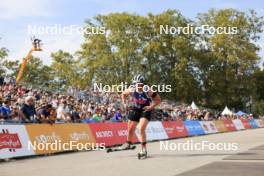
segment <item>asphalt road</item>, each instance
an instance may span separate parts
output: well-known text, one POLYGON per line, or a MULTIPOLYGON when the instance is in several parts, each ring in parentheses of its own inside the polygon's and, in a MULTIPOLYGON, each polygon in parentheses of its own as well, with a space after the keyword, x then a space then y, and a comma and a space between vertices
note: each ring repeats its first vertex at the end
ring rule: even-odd
POLYGON ((3 176, 76 176, 139 176, 143 175, 150 176, 169 176, 180 175, 185 176, 190 175, 194 176, 219 175, 224 176, 249 175, 254 176, 263 175, 264 171, 264 128, 259 129, 249 130, 234 132, 208 135, 164 141, 163 144, 167 143, 170 148, 165 149, 166 147, 159 142, 153 142, 148 144, 148 150, 149 158, 142 160, 137 160, 137 153, 139 150, 139 145, 134 151, 125 151, 110 153, 103 151, 76 152, 43 157, 30 158, 0 163, 0 175, 3 176), (192 146, 190 144, 194 144, 200 148, 196 149, 192 146), (204 149, 201 149, 201 143, 205 143, 204 149), (217 150, 216 146, 220 146, 217 150), (189 143, 189 148, 187 148, 189 143))

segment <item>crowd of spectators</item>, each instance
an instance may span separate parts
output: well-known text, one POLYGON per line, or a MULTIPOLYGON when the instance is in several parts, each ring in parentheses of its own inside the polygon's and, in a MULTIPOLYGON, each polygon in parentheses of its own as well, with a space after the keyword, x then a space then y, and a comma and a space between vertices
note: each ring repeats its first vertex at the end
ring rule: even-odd
MULTIPOLYGON (((190 106, 183 104, 178 105, 174 105, 174 106, 169 103, 165 101, 165 102, 162 103, 158 112, 160 120, 166 121, 167 120, 214 120, 233 119, 239 119, 243 118, 248 119, 253 119, 253 114, 236 115, 235 113, 228 115, 223 115, 222 116, 221 111, 215 111, 204 108, 193 108, 190 106)), ((264 117, 259 117, 262 118, 264 117)))
POLYGON ((91 91, 89 90, 85 91, 83 99, 75 97, 71 95, 63 94, 58 93, 54 94, 50 92, 28 88, 15 84, 13 80, 5 80, 0 77, 0 121, 5 122, 35 123, 50 123, 81 122, 85 123, 107 121, 119 122, 125 119, 120 107, 121 101, 119 95, 114 93, 104 93, 91 91))
MULTIPOLYGON (((82 123, 105 122, 111 121, 112 122, 119 122, 127 120, 126 113, 123 109, 121 103, 120 95, 116 93, 100 92, 91 90, 81 91, 77 94, 71 93, 67 93, 63 94, 59 93, 54 93, 36 89, 28 88, 15 84, 15 79, 7 79, 0 76, 0 122, 5 123, 51 123, 49 124, 58 123, 77 122, 82 123)), ((154 111, 152 116, 152 120, 159 120, 163 121, 176 120, 208 120, 228 118, 242 118, 235 116, 222 116, 215 113, 212 113, 205 109, 194 109, 189 106, 183 105, 173 105, 163 100, 159 108, 154 111)), ((254 118, 250 115, 248 116, 244 116, 244 118, 254 118)))

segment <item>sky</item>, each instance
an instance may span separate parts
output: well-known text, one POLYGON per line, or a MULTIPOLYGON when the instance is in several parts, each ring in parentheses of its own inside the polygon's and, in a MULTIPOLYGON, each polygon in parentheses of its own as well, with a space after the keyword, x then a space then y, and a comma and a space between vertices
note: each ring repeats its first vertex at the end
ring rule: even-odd
MULTIPOLYGON (((202 13, 207 11, 212 8, 218 9, 225 8, 234 8, 239 10, 246 11, 249 9, 254 9, 260 16, 264 16, 264 8, 263 1, 259 0, 246 1, 240 0, 185 0, 187 1, 179 0, 106 0, 77 0, 73 1, 57 0, 9 0, 0 2, 0 47, 6 47, 9 51, 9 58, 13 60, 21 60, 27 53, 31 47, 31 43, 30 38, 35 34, 29 33, 29 27, 40 26, 50 26, 61 25, 62 27, 71 25, 76 26, 83 26, 86 19, 90 19, 99 14, 107 14, 113 12, 126 12, 144 15, 150 12, 155 14, 160 13, 168 9, 177 9, 186 17, 194 20, 198 13, 202 13)), ((50 64, 51 62, 50 54, 59 50, 60 49, 67 51, 73 54, 79 49, 81 44, 83 41, 83 37, 81 33, 75 32, 70 35, 64 34, 56 34, 50 35, 44 34, 35 36, 43 40, 43 52, 34 52, 34 56, 42 58, 45 64, 50 64)), ((264 34, 262 34, 261 40, 257 43, 261 48, 259 54, 264 61, 264 34)))

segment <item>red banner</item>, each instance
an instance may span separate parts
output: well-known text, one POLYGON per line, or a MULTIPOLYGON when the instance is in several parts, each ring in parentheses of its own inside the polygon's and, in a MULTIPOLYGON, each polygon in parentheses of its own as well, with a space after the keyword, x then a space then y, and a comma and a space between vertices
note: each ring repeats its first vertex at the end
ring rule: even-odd
POLYGON ((173 138, 185 137, 189 135, 188 134, 187 130, 182 121, 178 120, 176 121, 166 122, 162 122, 162 124, 167 134, 170 139, 173 138))
POLYGON ((6 149, 4 148, 11 149, 17 149, 22 148, 22 146, 18 136, 18 134, 1 133, 0 133, 0 149, 6 149))
MULTIPOLYGON (((128 131, 127 128, 127 123, 112 123, 112 127, 114 130, 113 129, 114 135, 115 137, 116 135, 117 143, 118 144, 122 144, 126 142, 127 140, 128 131)), ((135 133, 132 140, 133 144, 134 143, 138 142, 138 140, 135 133)))
POLYGON ((236 128, 232 121, 233 120, 227 119, 225 119, 223 120, 226 127, 228 131, 236 131, 236 128))
POLYGON ((96 143, 105 143, 106 147, 107 146, 115 145, 117 143, 117 139, 115 135, 114 134, 114 130, 111 123, 90 123, 92 124, 87 124, 89 125, 92 132, 96 141, 96 143))
POLYGON ((245 128, 246 129, 251 129, 251 127, 249 123, 248 119, 244 119, 242 118, 240 119, 243 124, 243 125, 245 128))
MULTIPOLYGON (((97 143, 105 143, 106 146, 110 146, 118 144, 122 144, 126 142, 127 138, 127 133, 128 135, 127 128, 127 123, 92 123, 87 125, 91 126, 90 127, 97 143)), ((135 134, 133 139, 132 142, 136 142, 138 141, 135 134)))

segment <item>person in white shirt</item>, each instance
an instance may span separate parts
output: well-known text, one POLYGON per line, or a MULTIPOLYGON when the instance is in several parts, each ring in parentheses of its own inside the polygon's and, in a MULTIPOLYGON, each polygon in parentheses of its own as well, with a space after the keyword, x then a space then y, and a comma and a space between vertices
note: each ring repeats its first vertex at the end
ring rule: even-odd
POLYGON ((57 118, 58 120, 62 120, 67 122, 71 120, 70 113, 69 109, 67 105, 67 101, 66 100, 62 100, 62 101, 57 110, 57 118))

